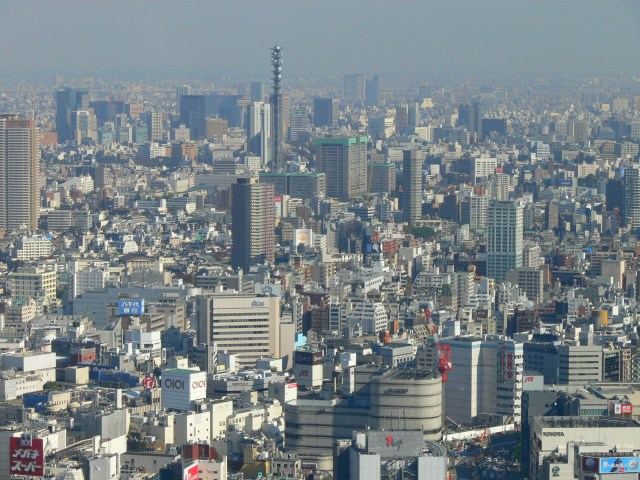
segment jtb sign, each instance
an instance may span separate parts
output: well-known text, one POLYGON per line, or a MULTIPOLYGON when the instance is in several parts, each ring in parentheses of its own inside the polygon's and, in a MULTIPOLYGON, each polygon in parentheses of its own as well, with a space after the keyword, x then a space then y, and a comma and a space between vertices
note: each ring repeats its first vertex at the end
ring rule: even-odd
POLYGON ((38 438, 33 438, 29 435, 24 435, 21 437, 11 437, 9 445, 9 475, 16 475, 40 477, 44 477, 44 449, 43 440, 38 438))
POLYGON ((122 299, 118 301, 118 316, 140 316, 144 314, 144 299, 122 299))

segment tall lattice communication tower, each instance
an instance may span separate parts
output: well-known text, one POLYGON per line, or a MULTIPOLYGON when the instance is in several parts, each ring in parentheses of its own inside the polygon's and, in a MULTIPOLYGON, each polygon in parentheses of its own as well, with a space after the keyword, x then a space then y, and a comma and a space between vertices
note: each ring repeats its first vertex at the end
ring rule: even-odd
POLYGON ((282 53, 280 45, 275 45, 271 50, 273 81, 272 108, 274 129, 273 130, 273 168, 278 171, 283 170, 281 155, 282 111, 282 96, 281 91, 282 69, 282 53))

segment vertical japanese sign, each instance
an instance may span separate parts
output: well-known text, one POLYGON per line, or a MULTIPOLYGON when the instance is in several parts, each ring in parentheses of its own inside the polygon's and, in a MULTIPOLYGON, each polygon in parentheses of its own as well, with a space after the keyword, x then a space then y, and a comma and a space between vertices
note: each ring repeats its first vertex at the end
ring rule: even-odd
POLYGON ((34 438, 30 435, 23 435, 20 437, 11 437, 9 447, 9 475, 17 475, 39 477, 44 477, 44 444, 42 439, 34 438))

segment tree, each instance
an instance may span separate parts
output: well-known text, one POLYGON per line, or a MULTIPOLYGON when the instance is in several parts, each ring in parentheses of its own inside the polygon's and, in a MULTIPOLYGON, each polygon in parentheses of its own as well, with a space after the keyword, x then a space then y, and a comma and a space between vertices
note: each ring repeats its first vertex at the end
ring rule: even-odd
POLYGON ((423 240, 429 240, 433 238, 436 233, 435 229, 428 227, 423 226, 421 227, 408 225, 404 230, 405 232, 423 240))

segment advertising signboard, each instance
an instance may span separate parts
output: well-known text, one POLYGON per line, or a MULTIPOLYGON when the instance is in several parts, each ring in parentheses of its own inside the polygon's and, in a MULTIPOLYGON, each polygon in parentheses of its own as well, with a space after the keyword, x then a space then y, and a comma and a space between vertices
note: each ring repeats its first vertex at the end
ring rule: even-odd
POLYGON ((601 457, 599 460, 599 474, 612 473, 640 473, 640 457, 601 457))
POLYGON ((640 473, 640 457, 629 456, 617 457, 613 457, 609 456, 605 457, 583 456, 581 462, 582 471, 586 473, 613 474, 621 473, 619 474, 628 473, 635 474, 640 473))
POLYGON ((155 377, 150 375, 146 375, 148 376, 145 376, 142 382, 143 387, 147 390, 150 390, 156 387, 157 383, 155 377))
POLYGON ((323 361, 323 354, 321 350, 310 351, 308 350, 296 350, 294 356, 295 364, 314 365, 321 364, 323 361))
POLYGON ((44 477, 44 444, 42 439, 34 438, 30 435, 23 435, 19 437, 11 437, 9 443, 9 474, 14 475, 40 477, 44 477))
POLYGON ((118 299, 117 310, 118 316, 140 316, 144 314, 144 299, 118 299))
POLYGON ((199 464, 195 463, 193 464, 188 466, 184 468, 183 473, 183 480, 198 480, 198 465, 199 464))

